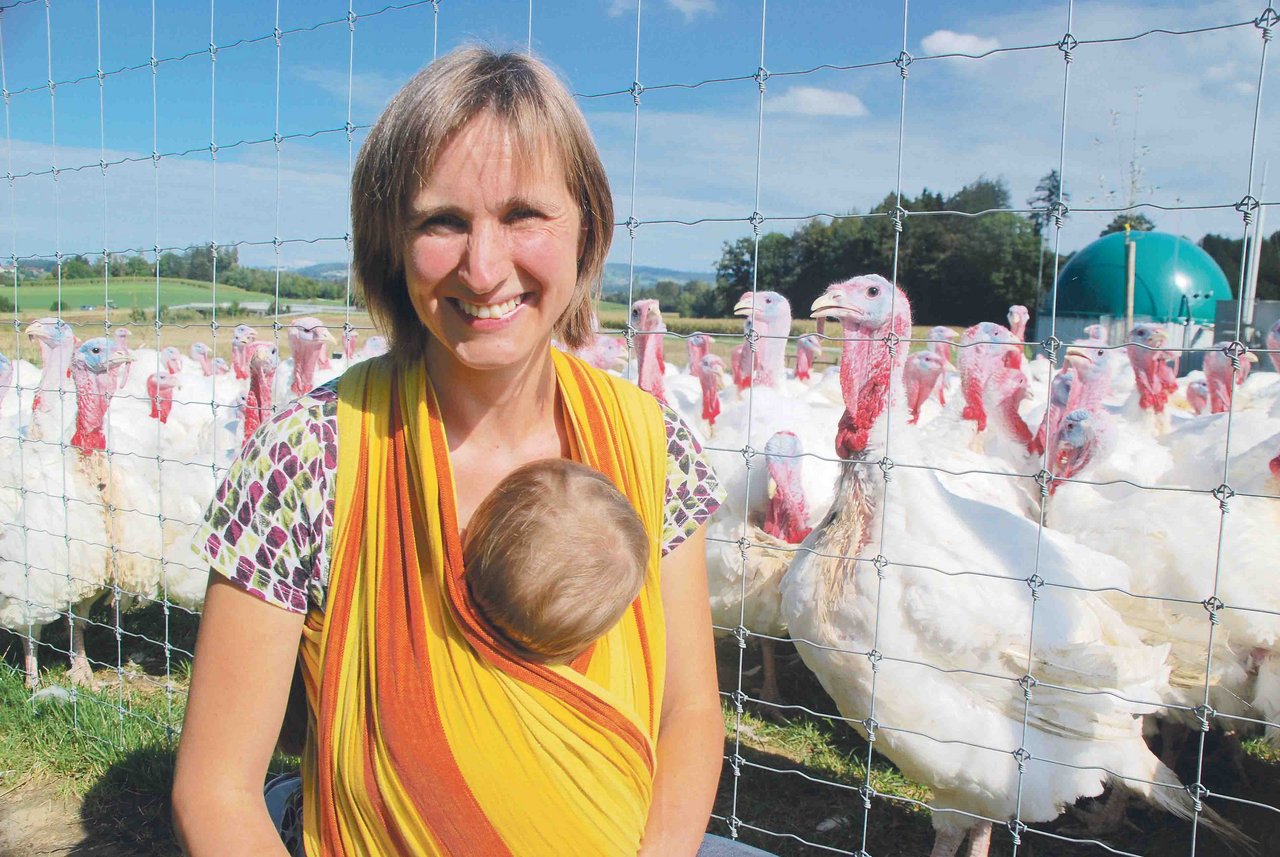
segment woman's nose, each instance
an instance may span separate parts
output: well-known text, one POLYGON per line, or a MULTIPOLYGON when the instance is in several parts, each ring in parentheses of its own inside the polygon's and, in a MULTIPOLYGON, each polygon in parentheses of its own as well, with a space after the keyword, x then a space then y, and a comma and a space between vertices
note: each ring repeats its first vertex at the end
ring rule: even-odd
POLYGON ((494 291, 507 281, 513 268, 507 237, 499 224, 475 223, 468 239, 466 251, 459 272, 462 280, 476 295, 484 295, 494 291))

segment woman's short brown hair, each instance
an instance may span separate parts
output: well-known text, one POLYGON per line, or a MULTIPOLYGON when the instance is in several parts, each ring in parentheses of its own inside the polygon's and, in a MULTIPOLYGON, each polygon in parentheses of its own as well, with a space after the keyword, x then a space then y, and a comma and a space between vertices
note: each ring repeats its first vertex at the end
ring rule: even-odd
POLYGON ((446 143, 478 115, 489 113, 509 127, 520 155, 532 164, 541 153, 558 159, 563 166, 570 194, 579 203, 584 233, 578 265, 577 289, 553 333, 563 344, 578 349, 592 339, 592 304, 612 238, 614 206, 605 171, 584 117, 564 84, 543 62, 523 54, 495 52, 481 47, 466 47, 444 55, 416 74, 391 100, 361 147, 352 176, 352 235, 355 272, 372 317, 390 335, 391 353, 404 362, 422 358, 430 335, 418 317, 408 295, 403 255, 412 202, 446 143))

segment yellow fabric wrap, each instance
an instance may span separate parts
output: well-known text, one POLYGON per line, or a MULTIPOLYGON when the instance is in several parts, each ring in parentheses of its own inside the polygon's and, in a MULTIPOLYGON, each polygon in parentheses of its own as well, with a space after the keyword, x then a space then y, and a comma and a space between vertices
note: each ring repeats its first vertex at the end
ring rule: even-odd
POLYGON ((656 401, 635 387, 552 349, 559 396, 574 459, 602 471, 631 500, 650 536, 651 558, 644 587, 623 620, 572 665, 549 666, 522 661, 493 636, 473 608, 465 586, 448 446, 434 393, 423 367, 401 370, 382 357, 348 369, 339 383, 336 507, 327 605, 308 614, 300 653, 312 721, 304 761, 304 843, 307 855, 516 855, 523 857, 635 854, 651 802, 665 666, 665 631, 659 584, 667 448, 664 423, 656 401))

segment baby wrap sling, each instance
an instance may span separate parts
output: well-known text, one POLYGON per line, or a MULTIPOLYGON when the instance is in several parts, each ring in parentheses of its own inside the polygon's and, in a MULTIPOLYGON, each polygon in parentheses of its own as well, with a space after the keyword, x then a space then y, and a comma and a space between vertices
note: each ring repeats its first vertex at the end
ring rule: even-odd
POLYGON ((666 657, 659 575, 665 482, 666 436, 658 404, 639 388, 551 349, 572 458, 600 470, 631 500, 650 536, 650 560, 644 587, 623 620, 571 665, 537 665, 512 656, 474 609, 467 592, 446 436, 434 391, 422 366, 404 370, 385 358, 364 361, 346 372, 339 384, 337 489, 328 605, 307 615, 300 656, 311 718, 303 761, 304 845, 307 855, 515 855, 521 857, 636 854, 650 807, 666 657))

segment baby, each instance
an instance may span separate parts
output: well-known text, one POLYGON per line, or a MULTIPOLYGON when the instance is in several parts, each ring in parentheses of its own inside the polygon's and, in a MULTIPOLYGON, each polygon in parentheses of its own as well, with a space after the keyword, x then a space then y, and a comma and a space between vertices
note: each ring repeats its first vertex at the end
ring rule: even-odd
POLYGON ((649 558, 649 536, 630 502, 602 473, 565 459, 545 459, 522 466, 507 477, 482 501, 470 520, 464 546, 465 578, 477 610, 525 659, 550 664, 570 663, 618 622, 642 588, 649 558))

